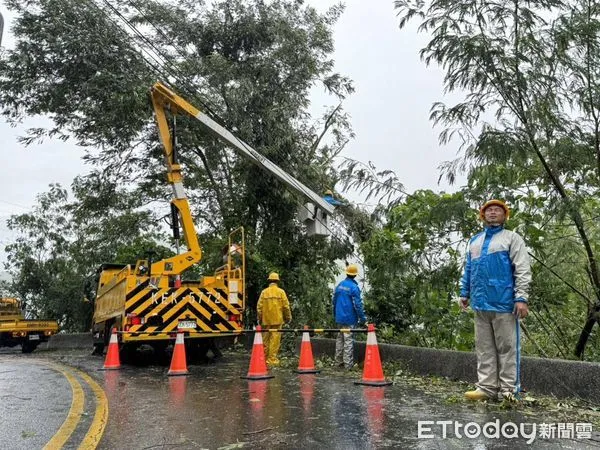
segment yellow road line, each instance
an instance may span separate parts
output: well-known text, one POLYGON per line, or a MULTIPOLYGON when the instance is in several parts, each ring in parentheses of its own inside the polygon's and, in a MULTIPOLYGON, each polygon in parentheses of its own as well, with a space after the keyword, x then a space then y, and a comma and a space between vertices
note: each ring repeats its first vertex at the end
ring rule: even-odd
MULTIPOLYGON (((43 450, 48 450, 61 449, 66 443, 77 426, 80 422, 83 411, 85 396, 83 389, 77 379, 70 373, 61 367, 51 363, 47 365, 61 373, 68 381, 71 386, 73 394, 73 398, 71 408, 65 421, 58 431, 46 445, 43 450)), ((108 419, 108 404, 106 396, 103 389, 87 374, 72 367, 67 368, 81 377, 94 393, 96 401, 96 405, 94 418, 87 432, 78 449, 83 450, 96 449, 103 435, 108 419)))
POLYGON ((104 390, 88 375, 83 372, 76 369, 72 369, 78 373, 94 392, 96 400, 96 408, 94 418, 86 435, 79 446, 78 450, 96 449, 103 435, 108 419, 108 402, 104 390))
POLYGON ((57 432, 48 443, 44 446, 44 450, 52 450, 62 448, 69 438, 77 426, 81 418, 83 412, 84 402, 84 392, 76 378, 72 375, 60 367, 49 363, 50 367, 59 372, 67 379, 71 387, 73 396, 71 406, 67 417, 57 432))
POLYGON ((108 421, 108 403, 104 391, 88 374, 73 368, 86 383, 87 383, 94 393, 96 397, 96 411, 94 414, 94 419, 88 431, 79 446, 79 450, 95 449, 100 442, 108 421))

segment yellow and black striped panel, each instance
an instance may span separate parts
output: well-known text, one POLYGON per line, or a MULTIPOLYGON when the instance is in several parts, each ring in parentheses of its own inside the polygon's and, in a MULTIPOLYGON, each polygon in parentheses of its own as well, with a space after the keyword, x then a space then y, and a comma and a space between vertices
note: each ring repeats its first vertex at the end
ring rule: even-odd
POLYGON ((127 295, 125 312, 145 319, 145 323, 138 325, 132 325, 129 330, 131 333, 144 332, 147 337, 151 336, 164 337, 165 333, 176 331, 179 320, 195 320, 198 325, 198 331, 217 331, 224 332, 241 330, 241 325, 235 322, 229 322, 228 317, 231 314, 239 315, 241 311, 228 302, 228 292, 221 289, 191 287, 152 289, 147 283, 139 285, 127 295), (162 317, 162 325, 156 326, 147 320, 154 315, 162 317))

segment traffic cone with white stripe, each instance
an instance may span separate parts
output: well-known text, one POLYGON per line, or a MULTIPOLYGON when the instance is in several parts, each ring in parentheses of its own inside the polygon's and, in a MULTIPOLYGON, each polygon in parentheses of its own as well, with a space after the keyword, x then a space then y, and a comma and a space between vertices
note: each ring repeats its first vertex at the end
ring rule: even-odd
POLYGON ((304 329, 302 336, 299 364, 298 369, 294 372, 301 374, 313 374, 318 373, 321 371, 315 368, 309 332, 305 330, 309 329, 305 324, 304 329))
POLYGON ((188 374, 186 355, 184 340, 184 332, 178 332, 175 343, 171 362, 170 367, 168 374, 169 376, 184 375, 188 374))
POLYGON ((368 333, 365 354, 365 359, 364 363, 363 376, 361 381, 355 381, 355 384, 374 386, 382 386, 391 385, 392 381, 386 381, 384 376, 375 333, 375 326, 372 324, 368 324, 368 333))
POLYGON ((113 370, 121 368, 119 352, 119 347, 117 335, 116 328, 113 328, 112 331, 106 356, 104 365, 102 370, 113 370))
POLYGON ((264 351, 261 329, 260 324, 256 327, 250 363, 249 370, 246 376, 242 376, 241 378, 252 380, 257 380, 273 378, 274 376, 269 374, 267 368, 264 351))

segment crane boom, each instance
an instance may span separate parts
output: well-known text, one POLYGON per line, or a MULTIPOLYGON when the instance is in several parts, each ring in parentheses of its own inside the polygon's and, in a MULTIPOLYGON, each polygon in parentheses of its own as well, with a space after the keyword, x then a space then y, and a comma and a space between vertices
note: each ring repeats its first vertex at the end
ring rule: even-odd
MULTIPOLYGON (((253 148, 221 125, 216 122, 206 114, 175 93, 163 84, 159 82, 152 87, 152 96, 156 111, 157 105, 170 108, 172 112, 181 111, 192 117, 197 119, 209 131, 215 136, 229 145, 247 158, 252 162, 266 171, 274 175, 292 189, 307 198, 321 209, 329 214, 333 214, 334 210, 334 206, 325 201, 320 195, 313 191, 297 179, 286 172, 270 160, 259 153, 253 148)), ((167 139, 166 136, 162 136, 163 145, 167 139)))

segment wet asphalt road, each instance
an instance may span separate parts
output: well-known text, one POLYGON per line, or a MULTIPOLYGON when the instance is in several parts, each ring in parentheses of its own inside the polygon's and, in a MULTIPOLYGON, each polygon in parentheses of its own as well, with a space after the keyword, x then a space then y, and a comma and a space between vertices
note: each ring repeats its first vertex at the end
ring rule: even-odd
POLYGON ((0 359, 0 431, 0 448, 6 449, 13 448, 18 449, 41 448, 49 441, 65 419, 64 412, 69 410, 71 402, 71 390, 67 379, 57 372, 43 365, 17 360, 7 361, 0 359))
MULTIPOLYGON (((378 388, 353 385, 358 373, 342 374, 297 375, 287 368, 272 371, 276 378, 264 381, 250 381, 239 378, 247 371, 248 356, 229 354, 216 364, 191 366, 187 377, 167 377, 167 367, 154 366, 142 367, 126 366, 118 371, 100 371, 103 359, 82 353, 41 352, 27 357, 17 354, 0 356, 0 448, 42 448, 67 414, 71 400, 69 385, 57 372, 37 364, 35 360, 50 361, 86 370, 104 390, 109 404, 109 418, 99 449, 167 449, 204 448, 208 449, 261 448, 369 449, 374 448, 475 448, 479 449, 522 448, 527 444, 524 439, 457 438, 451 429, 443 440, 441 428, 434 425, 430 433, 435 435, 435 439, 418 439, 418 420, 473 422, 481 425, 498 419, 499 423, 532 421, 515 411, 494 411, 448 404, 400 382, 390 387, 378 388)), ((597 442, 569 439, 544 440, 536 436, 531 448, 587 448, 599 446, 597 442)))
POLYGON ((64 449, 87 448, 95 446, 102 436, 106 415, 108 411, 102 388, 85 374, 73 368, 57 364, 47 358, 21 357, 1 352, 0 357, 0 449, 9 449, 66 448, 64 449))

